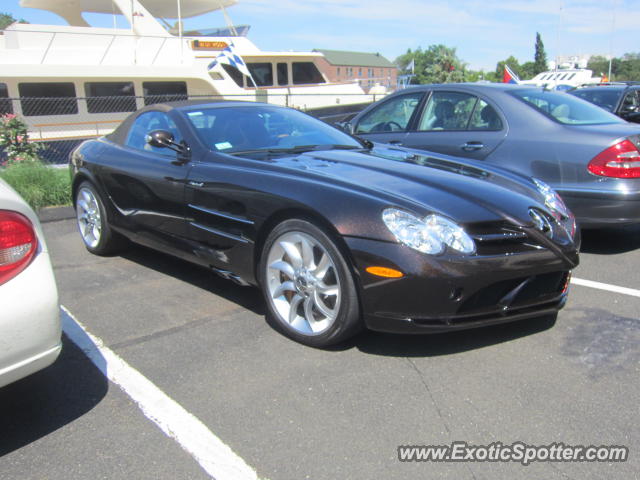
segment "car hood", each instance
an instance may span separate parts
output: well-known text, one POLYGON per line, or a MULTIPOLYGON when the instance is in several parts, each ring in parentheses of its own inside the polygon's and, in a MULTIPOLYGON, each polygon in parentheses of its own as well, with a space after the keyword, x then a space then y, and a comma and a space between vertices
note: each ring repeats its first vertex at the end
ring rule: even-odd
POLYGON ((494 167, 486 168, 470 161, 443 155, 431 155, 421 151, 377 145, 369 152, 336 150, 308 152, 294 157, 277 158, 273 161, 283 166, 323 177, 325 181, 380 198, 390 204, 411 209, 420 214, 428 212, 438 213, 450 217, 463 224, 484 221, 508 220, 517 225, 532 225, 529 208, 534 207, 546 210, 542 197, 531 181, 524 177, 494 167))

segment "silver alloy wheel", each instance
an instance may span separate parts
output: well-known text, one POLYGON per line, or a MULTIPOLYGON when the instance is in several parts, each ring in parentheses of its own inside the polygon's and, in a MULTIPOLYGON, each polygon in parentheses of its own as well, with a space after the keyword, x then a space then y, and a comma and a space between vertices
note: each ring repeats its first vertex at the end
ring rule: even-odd
POLYGON ((284 234, 276 239, 268 253, 266 265, 266 287, 274 307, 280 318, 298 333, 305 335, 317 335, 324 332, 333 325, 339 312, 341 297, 340 283, 337 270, 333 260, 325 248, 314 238, 306 233, 294 231, 284 234))
POLYGON ((77 223, 84 242, 89 248, 96 248, 100 241, 102 230, 102 222, 99 204, 92 190, 83 186, 78 192, 77 196, 76 205, 77 223))

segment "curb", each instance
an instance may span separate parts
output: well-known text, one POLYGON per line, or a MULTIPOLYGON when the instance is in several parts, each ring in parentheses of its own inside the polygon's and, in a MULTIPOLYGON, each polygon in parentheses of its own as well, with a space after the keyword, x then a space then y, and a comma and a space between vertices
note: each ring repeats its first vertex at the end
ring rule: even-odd
POLYGON ((72 206, 65 206, 61 207, 47 207, 40 209, 37 213, 39 219, 41 223, 46 223, 64 220, 71 219, 75 218, 75 211, 72 206))

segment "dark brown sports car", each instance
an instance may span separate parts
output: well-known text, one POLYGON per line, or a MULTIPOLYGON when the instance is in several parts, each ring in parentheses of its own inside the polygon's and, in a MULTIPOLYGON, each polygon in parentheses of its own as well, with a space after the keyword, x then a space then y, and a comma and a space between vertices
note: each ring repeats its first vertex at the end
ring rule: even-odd
POLYGON ((113 134, 83 143, 72 153, 73 195, 80 232, 88 251, 103 255, 124 247, 126 239, 184 258, 241 284, 259 285, 264 294, 269 313, 283 333, 303 343, 322 347, 345 339, 363 327, 394 332, 429 332, 464 328, 537 316, 557 311, 565 303, 569 272, 578 262, 575 220, 554 191, 542 182, 493 168, 482 168, 459 158, 369 144, 298 111, 266 104, 236 102, 186 103, 152 105, 131 115, 113 134))

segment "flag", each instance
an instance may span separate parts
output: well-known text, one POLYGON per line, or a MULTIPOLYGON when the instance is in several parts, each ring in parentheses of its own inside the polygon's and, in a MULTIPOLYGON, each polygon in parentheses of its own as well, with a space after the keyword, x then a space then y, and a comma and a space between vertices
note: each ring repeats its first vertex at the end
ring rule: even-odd
POLYGON ((415 67, 415 59, 412 59, 410 63, 405 67, 405 70, 411 70, 411 73, 414 73, 415 67))
POLYGON ((504 68, 503 79, 503 83, 519 84, 520 80, 518 76, 510 69, 508 65, 505 64, 504 68))
POLYGON ((218 64, 227 64, 237 69, 241 73, 249 77, 255 86, 256 85, 248 68, 240 55, 236 53, 232 42, 228 46, 223 49, 220 53, 208 66, 208 70, 213 69, 218 64))

